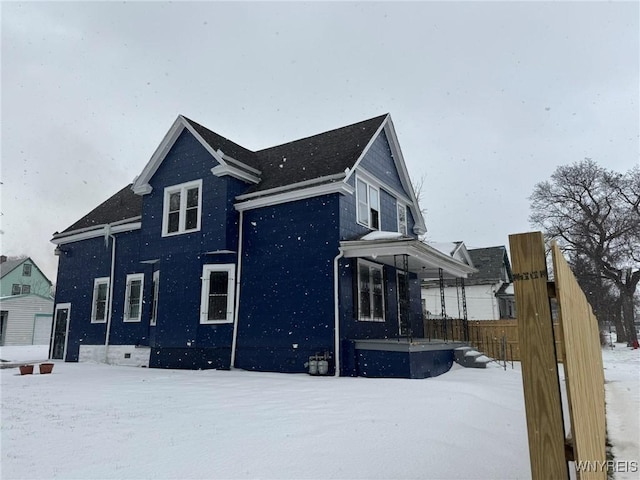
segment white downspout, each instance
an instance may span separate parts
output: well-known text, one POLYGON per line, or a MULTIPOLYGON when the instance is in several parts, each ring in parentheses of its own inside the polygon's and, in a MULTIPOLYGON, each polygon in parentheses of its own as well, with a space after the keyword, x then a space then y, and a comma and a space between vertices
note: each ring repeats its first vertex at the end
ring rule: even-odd
POLYGON ((108 310, 106 330, 105 341, 105 363, 108 363, 108 350, 110 334, 110 330, 112 317, 112 311, 113 293, 114 287, 115 265, 116 241, 116 236, 109 234, 109 236, 112 240, 112 250, 111 267, 109 283, 109 297, 108 310))
POLYGON ((344 255, 344 251, 339 246, 339 254, 334 259, 334 337, 334 341, 335 345, 334 349, 335 363, 335 371, 334 376, 340 377, 340 323, 339 300, 339 261, 344 255))
POLYGON ((233 327, 230 368, 235 368, 235 359, 237 343, 237 331, 239 315, 240 287, 242 257, 243 235, 243 210, 240 210, 239 215, 239 237, 236 278, 235 293, 234 318, 233 327))

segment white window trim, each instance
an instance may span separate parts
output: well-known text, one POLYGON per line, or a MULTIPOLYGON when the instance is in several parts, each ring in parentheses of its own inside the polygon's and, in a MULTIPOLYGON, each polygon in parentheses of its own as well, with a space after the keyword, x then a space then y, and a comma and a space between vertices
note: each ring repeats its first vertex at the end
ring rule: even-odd
POLYGON ((397 205, 397 232, 405 234, 403 235, 408 235, 408 209, 407 205, 402 202, 398 200, 396 201, 397 205), (405 231, 403 232, 401 227, 402 227, 400 220, 400 209, 404 209, 405 216, 404 229, 405 231))
POLYGON ((179 235, 187 233, 197 232, 201 229, 202 207, 202 179, 193 181, 167 187, 164 190, 162 226, 162 237, 179 235), (187 198, 186 191, 195 187, 199 188, 197 213, 198 212, 196 228, 185 230, 186 214, 186 204, 187 198), (169 233, 168 231, 169 221, 169 200, 171 193, 180 192, 179 224, 178 231, 169 233))
POLYGON ((235 264, 208 264, 203 266, 201 281, 202 285, 201 295, 200 318, 200 324, 220 324, 233 323, 234 314, 235 280, 235 264), (228 272, 227 297, 227 308, 225 320, 208 320, 209 277, 211 272, 228 272))
POLYGON ((385 298, 385 293, 384 270, 383 265, 360 259, 358 259, 357 266, 357 284, 358 286, 357 290, 358 294, 357 303, 357 321, 370 322, 383 323, 386 321, 385 298), (371 288, 369 293, 370 297, 371 317, 363 318, 361 313, 360 300, 360 266, 362 265, 369 267, 370 275, 370 279, 372 278, 371 271, 372 268, 379 270, 381 274, 382 290, 382 319, 377 319, 373 317, 373 289, 371 288))
POLYGON ((110 277, 100 277, 94 279, 93 292, 92 304, 91 319, 91 323, 105 323, 108 316, 108 307, 109 289, 110 277), (107 295, 105 303, 105 318, 101 320, 96 320, 97 308, 98 290, 98 286, 101 284, 107 284, 107 295))
POLYGON ((144 303, 144 273, 137 273, 135 274, 128 274, 126 277, 125 295, 125 299, 123 307, 123 322, 140 322, 142 318, 142 314, 144 303), (129 317, 128 306, 130 298, 130 289, 131 283, 136 280, 140 280, 140 306, 139 315, 136 317, 129 317))
POLYGON ((161 271, 157 270, 153 272, 152 289, 152 315, 150 319, 150 326, 156 326, 157 324, 158 300, 159 292, 159 286, 160 272, 161 271))
POLYGON ((381 230, 382 219, 381 216, 381 190, 380 186, 373 183, 359 176, 356 176, 355 184, 356 204, 356 215, 357 223, 372 230, 381 230), (366 187, 367 197, 365 202, 367 206, 367 216, 366 220, 360 218, 360 208, 359 208, 361 200, 358 190, 358 182, 362 182, 366 187), (378 229, 371 226, 372 222, 371 215, 371 190, 373 190, 377 193, 378 201, 377 209, 378 215, 378 229))

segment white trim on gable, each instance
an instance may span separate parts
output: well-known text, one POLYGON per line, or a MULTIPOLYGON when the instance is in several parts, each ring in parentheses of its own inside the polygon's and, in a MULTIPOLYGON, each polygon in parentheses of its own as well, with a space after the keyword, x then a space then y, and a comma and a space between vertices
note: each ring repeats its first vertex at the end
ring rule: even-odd
MULTIPOLYGON (((355 174, 357 169, 360 174, 364 169, 358 168, 374 142, 383 130, 387 137, 393 160, 396 166, 402 185, 411 198, 406 203, 412 213, 415 224, 413 229, 415 234, 420 235, 427 232, 423 216, 414 191, 399 144, 395 130, 390 115, 387 115, 376 132, 371 138, 358 159, 347 175, 345 181, 355 174)), ((406 195, 399 195, 384 184, 380 184, 382 188, 394 194, 398 198, 402 200, 406 199, 406 195)))
POLYGON ((230 156, 226 154, 220 149, 215 152, 220 155, 226 162, 233 163, 238 166, 242 169, 255 174, 258 176, 262 175, 261 171, 243 163, 230 156))
POLYGON ((262 207, 275 205, 329 194, 338 193, 345 195, 349 195, 354 193, 354 188, 343 182, 334 182, 307 188, 299 189, 289 192, 278 194, 237 203, 234 206, 237 211, 243 211, 262 207))
POLYGON ((100 237, 104 237, 105 233, 105 227, 110 226, 110 234, 126 232, 140 229, 141 227, 140 216, 123 220, 124 223, 105 224, 92 227, 88 229, 78 229, 63 235, 54 236, 50 241, 56 245, 60 245, 88 239, 100 237))
POLYGON ((228 167, 230 172, 238 170, 236 167, 230 167, 228 163, 234 163, 243 169, 259 174, 259 171, 235 159, 224 154, 220 149, 216 150, 205 140, 182 115, 178 116, 148 162, 143 169, 139 176, 135 178, 131 189, 138 195, 145 195, 151 193, 152 188, 149 182, 182 132, 187 129, 214 159, 221 166, 228 167))
POLYGON ((244 194, 237 196, 235 200, 245 200, 258 197, 263 197, 277 193, 286 191, 299 189, 299 188, 334 180, 344 179, 346 174, 342 172, 340 173, 314 178, 299 182, 293 183, 256 192, 244 194))
POLYGON ((227 175, 231 176, 238 179, 243 180, 250 183, 257 184, 262 180, 258 177, 242 170, 236 167, 227 164, 225 165, 221 164, 211 169, 211 173, 217 177, 221 177, 227 175))

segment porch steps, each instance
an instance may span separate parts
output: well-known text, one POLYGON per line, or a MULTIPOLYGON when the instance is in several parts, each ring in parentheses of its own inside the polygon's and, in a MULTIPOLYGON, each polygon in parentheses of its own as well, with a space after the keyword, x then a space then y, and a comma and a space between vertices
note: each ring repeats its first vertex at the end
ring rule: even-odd
POLYGON ((461 366, 469 368, 486 368, 487 364, 493 360, 482 353, 468 346, 462 346, 464 347, 459 347, 454 350, 454 360, 461 366))

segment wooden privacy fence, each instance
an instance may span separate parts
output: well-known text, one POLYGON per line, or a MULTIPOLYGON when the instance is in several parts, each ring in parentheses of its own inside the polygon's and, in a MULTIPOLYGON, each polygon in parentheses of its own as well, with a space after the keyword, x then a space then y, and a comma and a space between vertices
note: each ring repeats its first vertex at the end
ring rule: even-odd
MULTIPOLYGON (((443 331, 446 330, 448 340, 466 342, 481 352, 496 360, 517 361, 521 360, 518 332, 518 321, 514 319, 492 320, 468 320, 468 341, 465 336, 463 319, 425 319, 425 336, 429 338, 443 338, 443 331)), ((553 323, 556 348, 560 353, 558 358, 562 359, 562 347, 559 334, 559 323, 553 323)))
POLYGON ((518 315, 517 319, 532 479, 570 479, 569 462, 575 459, 576 465, 588 466, 577 474, 580 479, 607 479, 604 389, 604 376, 597 320, 557 245, 552 246, 553 263, 555 282, 548 282, 543 236, 540 232, 534 232, 509 236, 514 278, 514 290, 518 315), (562 360, 564 364, 570 431, 565 432, 564 427, 558 364, 562 360), (559 308, 559 328, 554 332, 549 299, 555 295, 559 308), (558 339, 563 348, 561 355, 556 348, 558 339))

